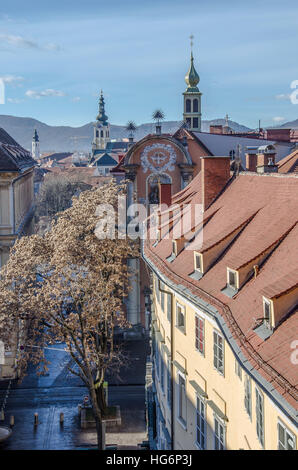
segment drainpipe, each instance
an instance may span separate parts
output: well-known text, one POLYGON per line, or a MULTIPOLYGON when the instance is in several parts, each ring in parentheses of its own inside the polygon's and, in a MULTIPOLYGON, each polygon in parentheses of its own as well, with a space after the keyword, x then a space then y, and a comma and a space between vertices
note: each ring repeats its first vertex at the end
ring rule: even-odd
POLYGON ((171 445, 172 449, 170 450, 174 450, 174 367, 173 363, 174 359, 174 347, 173 343, 174 335, 174 320, 173 297, 173 293, 162 289, 160 279, 158 282, 158 287, 161 292, 167 295, 170 295, 171 301, 171 356, 171 361, 170 359, 171 367, 171 445))

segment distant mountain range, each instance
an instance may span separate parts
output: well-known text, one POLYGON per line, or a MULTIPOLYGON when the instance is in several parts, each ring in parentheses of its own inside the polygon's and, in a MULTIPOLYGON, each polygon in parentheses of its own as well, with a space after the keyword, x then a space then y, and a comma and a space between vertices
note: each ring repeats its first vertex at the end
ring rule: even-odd
MULTIPOLYGON (((91 151, 91 144, 93 136, 93 123, 91 122, 81 127, 59 126, 51 126, 32 118, 20 117, 16 117, 8 115, 0 115, 0 127, 4 128, 12 137, 26 149, 31 150, 31 145, 34 128, 36 128, 39 135, 41 152, 59 152, 79 150, 82 151, 91 151)), ((135 136, 135 140, 139 140, 148 134, 155 132, 155 123, 147 123, 138 126, 135 136)), ((121 140, 123 138, 127 138, 128 134, 124 126, 116 125, 111 125, 111 139, 121 140)), ((182 123, 179 121, 167 121, 162 123, 162 131, 166 133, 174 133, 182 123)), ((213 119, 215 120, 202 121, 202 131, 208 132, 210 124, 220 125, 225 123, 225 119, 213 119)), ((246 132, 250 130, 249 128, 229 120, 229 126, 237 132, 246 132)), ((298 128, 298 119, 292 123, 287 123, 279 127, 294 127, 298 128)))

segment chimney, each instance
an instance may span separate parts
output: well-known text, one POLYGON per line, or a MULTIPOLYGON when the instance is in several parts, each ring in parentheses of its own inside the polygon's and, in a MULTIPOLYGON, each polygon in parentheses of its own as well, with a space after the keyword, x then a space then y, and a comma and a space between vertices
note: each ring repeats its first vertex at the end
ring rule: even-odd
POLYGON ((160 183, 159 186, 159 203, 160 205, 165 204, 169 207, 171 204, 171 184, 164 184, 160 183))
POLYGON ((270 140, 279 141, 290 142, 291 138, 291 129, 289 128, 282 128, 278 129, 267 129, 266 132, 266 139, 270 140))
POLYGON ((156 135, 161 135, 161 126, 162 125, 158 124, 156 126, 156 135))
POLYGON ((213 134, 223 134, 223 126, 221 125, 210 125, 209 132, 213 134))
POLYGON ((201 170, 202 192, 202 202, 204 211, 208 208, 215 199, 226 185, 230 178, 230 157, 226 156, 205 156, 201 157, 202 161, 201 170))
POLYGON ((274 146, 272 145, 265 145, 258 148, 257 157, 257 173, 270 173, 277 172, 278 168, 276 164, 275 165, 276 150, 274 146))
POLYGON ((246 159, 246 170, 252 172, 256 172, 257 170, 257 155, 258 147, 254 146, 248 146, 246 147, 247 151, 245 155, 246 159))

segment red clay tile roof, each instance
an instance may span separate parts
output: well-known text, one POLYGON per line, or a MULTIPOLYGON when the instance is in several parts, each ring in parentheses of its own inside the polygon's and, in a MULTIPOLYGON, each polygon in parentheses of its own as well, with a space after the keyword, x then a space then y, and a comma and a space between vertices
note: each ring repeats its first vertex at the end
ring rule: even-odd
MULTIPOLYGON (((256 321, 263 317, 262 291, 269 285, 283 285, 280 278, 297 278, 298 251, 297 246, 298 234, 297 215, 298 201, 298 177, 294 175, 261 175, 250 173, 240 173, 226 188, 204 214, 204 218, 214 213, 204 228, 203 240, 220 238, 221 234, 239 226, 239 219, 246 220, 251 215, 256 213, 199 281, 188 276, 194 269, 193 250, 185 248, 171 263, 165 260, 172 253, 172 239, 162 239, 155 247, 153 239, 144 242, 144 253, 158 270, 174 283, 186 287, 196 296, 201 298, 217 308, 238 345, 253 367, 295 408, 297 404, 298 369, 290 361, 291 343, 298 338, 297 311, 288 316, 265 342, 255 333, 256 321), (260 265, 257 277, 251 277, 232 299, 220 292, 226 285, 226 272, 228 264, 233 259, 242 264, 252 259, 278 240, 279 241, 264 262, 260 265)), ((197 192, 192 198, 192 202, 201 201, 201 173, 188 186, 188 193, 197 192)))
POLYGON ((277 163, 278 167, 278 172, 281 173, 286 173, 293 172, 297 174, 298 174, 298 149, 293 152, 281 160, 277 163))
POLYGON ((264 296, 270 299, 279 297, 284 294, 297 287, 298 285, 298 269, 297 269, 284 276, 277 281, 265 287, 261 292, 264 296))

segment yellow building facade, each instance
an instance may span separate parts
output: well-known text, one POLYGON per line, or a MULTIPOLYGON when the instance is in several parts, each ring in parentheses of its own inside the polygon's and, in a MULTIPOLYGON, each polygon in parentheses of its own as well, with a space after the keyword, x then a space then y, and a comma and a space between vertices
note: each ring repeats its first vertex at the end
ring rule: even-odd
POLYGON ((154 381, 155 395, 158 410, 157 414, 156 445, 158 449, 172 448, 178 450, 215 449, 219 450, 240 449, 248 450, 277 449, 297 449, 297 428, 284 408, 285 403, 281 404, 270 393, 262 379, 256 380, 256 371, 251 368, 247 360, 243 360, 236 354, 231 341, 215 314, 196 306, 180 293, 167 285, 166 280, 154 274, 152 328, 154 381))
MULTIPOLYGON (((11 137, 2 129, 0 129, 0 269, 7 261, 9 257, 9 252, 16 239, 23 235, 32 233, 32 221, 34 206, 34 167, 35 163, 30 153, 24 149, 11 137)), ((12 351, 4 351, 4 347, 0 337, 0 379, 14 378, 16 373, 15 368, 15 353, 12 351)))

